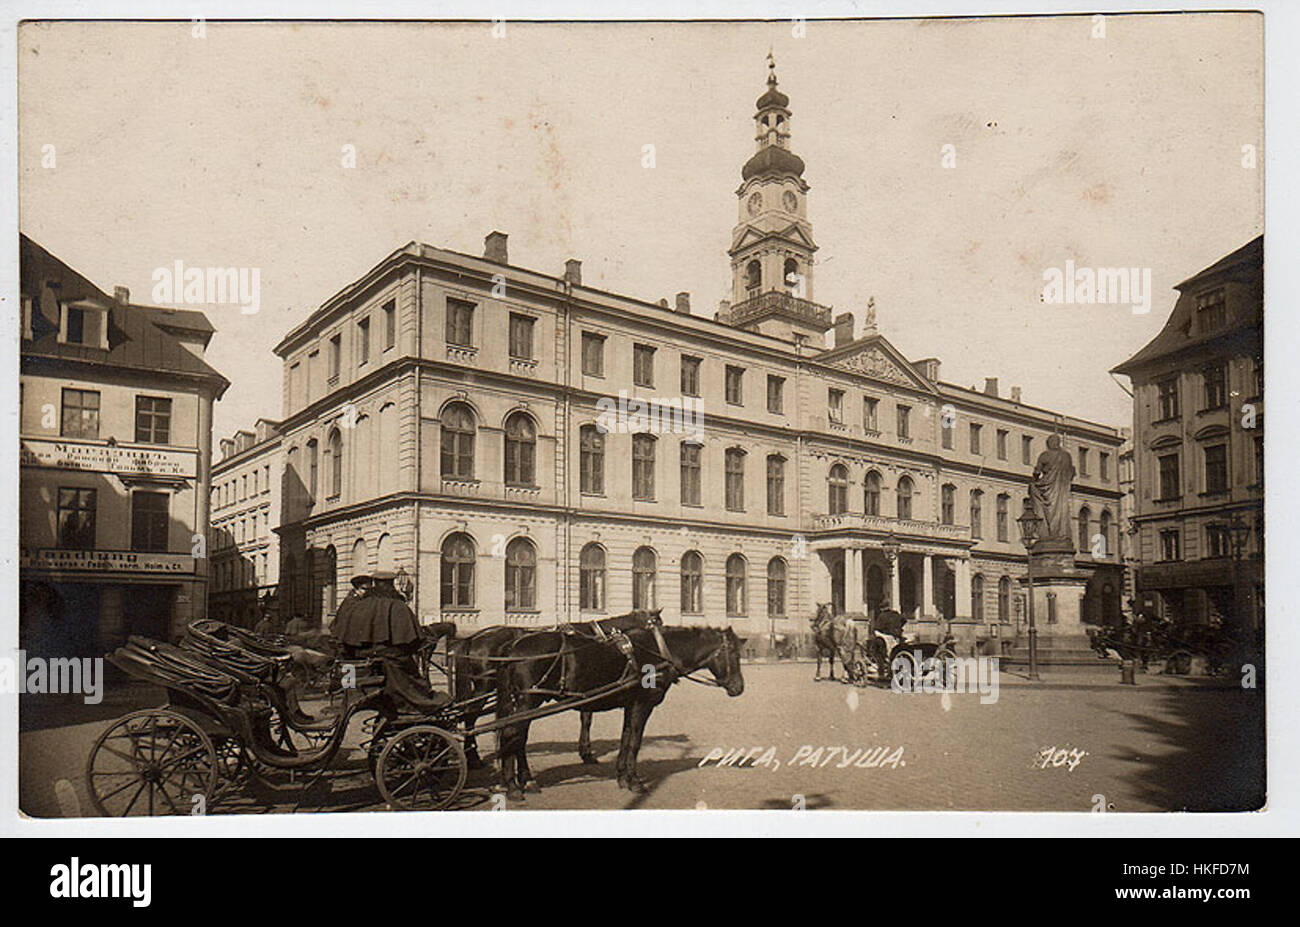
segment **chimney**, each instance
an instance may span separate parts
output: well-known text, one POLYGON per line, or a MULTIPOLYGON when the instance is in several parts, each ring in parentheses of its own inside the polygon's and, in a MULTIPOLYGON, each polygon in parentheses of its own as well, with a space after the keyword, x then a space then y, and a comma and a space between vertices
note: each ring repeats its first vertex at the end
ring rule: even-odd
POLYGON ((1017 386, 1013 386, 1011 389, 1011 401, 1019 405, 1021 402, 1021 387, 1017 386))
MULTIPOLYGON (((576 259, 570 259, 565 262, 565 267, 564 280, 571 286, 580 286, 582 282, 581 269, 581 261, 576 259)), ((504 242, 502 247, 504 248, 504 242)))
POLYGON ((940 372, 940 360, 937 358, 926 358, 915 362, 924 377, 929 381, 935 383, 939 382, 940 372))
POLYGON ((667 309, 669 308, 669 301, 665 298, 661 298, 657 304, 661 307, 667 309))
POLYGON ((499 231, 492 231, 485 237, 484 252, 484 258, 490 261, 501 264, 508 264, 507 234, 499 231))
POLYGON ((683 291, 676 294, 676 312, 682 314, 691 314, 690 301, 690 292, 683 291))
POLYGON ((130 300, 130 292, 128 288, 124 286, 114 286, 114 300, 117 304, 125 306, 129 304, 130 300))
POLYGON ((999 394, 998 383, 998 378, 994 377, 985 377, 984 395, 997 398, 999 394))
POLYGON ((834 343, 837 348, 850 343, 854 340, 854 328, 855 320, 852 313, 843 313, 835 317, 834 324, 834 343))

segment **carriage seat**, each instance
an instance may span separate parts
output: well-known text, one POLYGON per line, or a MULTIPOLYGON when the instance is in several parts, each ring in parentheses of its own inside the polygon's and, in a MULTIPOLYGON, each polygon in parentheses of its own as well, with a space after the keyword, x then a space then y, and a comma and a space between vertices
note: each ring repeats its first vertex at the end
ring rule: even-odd
POLYGON ((191 691, 227 705, 236 705, 239 700, 239 680, 196 654, 166 643, 132 635, 125 644, 108 657, 109 662, 130 675, 165 687, 191 691))

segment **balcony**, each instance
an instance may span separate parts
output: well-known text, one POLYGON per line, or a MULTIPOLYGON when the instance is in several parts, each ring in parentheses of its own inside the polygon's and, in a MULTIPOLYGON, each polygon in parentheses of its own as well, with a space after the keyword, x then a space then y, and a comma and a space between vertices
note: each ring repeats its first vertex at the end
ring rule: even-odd
POLYGON ((813 526, 816 531, 866 531, 886 534, 893 532, 898 535, 925 536, 957 541, 970 540, 969 526, 955 525, 946 525, 934 522, 894 518, 856 512, 852 513, 814 515, 813 526))
POLYGON ((810 322, 828 329, 832 324, 832 314, 830 309, 810 301, 779 291, 769 291, 736 304, 727 312, 719 316, 719 321, 739 328, 771 315, 779 315, 798 320, 810 322))

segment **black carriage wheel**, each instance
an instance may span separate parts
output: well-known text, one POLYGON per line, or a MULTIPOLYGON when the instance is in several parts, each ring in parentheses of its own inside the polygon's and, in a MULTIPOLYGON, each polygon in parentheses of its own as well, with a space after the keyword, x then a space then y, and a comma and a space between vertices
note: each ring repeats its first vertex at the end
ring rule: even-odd
POLYGON ((85 777, 88 795, 97 814, 108 817, 179 815, 191 814, 195 808, 194 796, 202 796, 205 811, 216 790, 220 773, 218 755, 210 738, 193 720, 175 711, 161 708, 137 711, 124 716, 102 733, 93 746, 87 760, 85 777))
POLYGON ((374 775, 381 796, 391 810, 440 810, 447 807, 459 794, 466 781, 468 769, 465 754, 458 738, 443 729, 428 725, 418 725, 401 731, 388 740, 377 760, 374 775))

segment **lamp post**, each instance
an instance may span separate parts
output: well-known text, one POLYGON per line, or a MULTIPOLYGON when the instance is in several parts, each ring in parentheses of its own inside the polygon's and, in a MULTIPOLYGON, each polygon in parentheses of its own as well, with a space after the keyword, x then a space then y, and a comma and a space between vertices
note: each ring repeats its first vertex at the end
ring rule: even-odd
POLYGON ((882 550, 886 558, 889 570, 890 596, 890 607, 895 610, 900 610, 900 603, 893 601, 893 580, 896 563, 901 547, 895 534, 892 530, 882 545, 882 550))
POLYGON ((1031 500, 1025 499, 1022 514, 1017 520, 1023 544, 1027 552, 1027 581, 1029 657, 1029 679, 1039 681, 1037 663, 1037 631, 1035 621, 1032 548, 1038 539, 1043 520, 1034 511, 1031 500))

